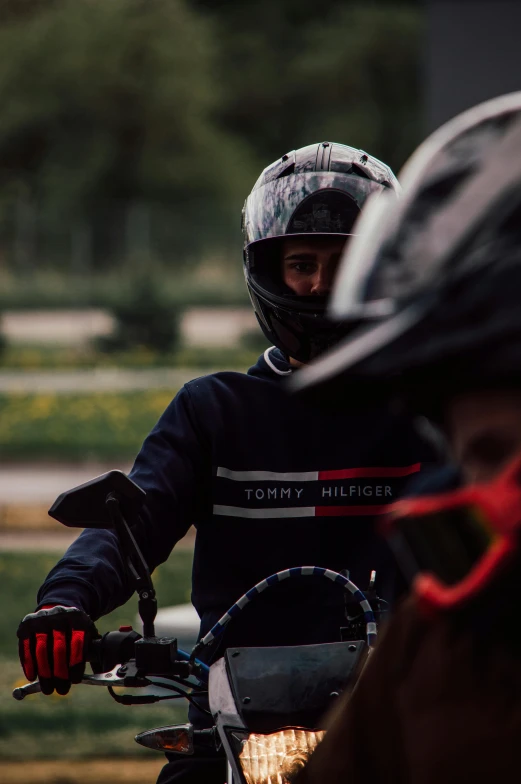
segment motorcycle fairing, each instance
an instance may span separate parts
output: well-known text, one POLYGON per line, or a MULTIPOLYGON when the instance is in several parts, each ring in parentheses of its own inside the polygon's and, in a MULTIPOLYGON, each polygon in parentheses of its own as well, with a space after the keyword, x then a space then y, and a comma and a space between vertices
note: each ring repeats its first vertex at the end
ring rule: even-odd
POLYGON ((358 671, 361 658, 367 647, 365 641, 354 641, 289 647, 229 648, 224 657, 236 708, 242 723, 251 733, 272 733, 289 725, 316 729, 323 727, 323 717, 335 699, 358 671))

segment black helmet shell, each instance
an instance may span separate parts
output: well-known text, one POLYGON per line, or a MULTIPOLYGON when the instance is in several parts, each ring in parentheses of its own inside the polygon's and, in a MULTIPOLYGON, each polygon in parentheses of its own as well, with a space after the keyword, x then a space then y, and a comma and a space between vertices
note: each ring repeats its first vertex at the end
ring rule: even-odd
POLYGON ((369 206, 360 222, 366 228, 346 252, 345 276, 340 270, 331 304, 335 317, 382 317, 379 323, 367 327, 301 372, 293 383, 294 390, 324 384, 335 378, 378 380, 400 377, 403 382, 431 399, 443 386, 461 389, 465 383, 490 385, 509 377, 521 378, 521 309, 518 304, 521 275, 521 91, 482 103, 447 123, 424 142, 403 169, 403 198, 378 222, 378 207, 369 206))

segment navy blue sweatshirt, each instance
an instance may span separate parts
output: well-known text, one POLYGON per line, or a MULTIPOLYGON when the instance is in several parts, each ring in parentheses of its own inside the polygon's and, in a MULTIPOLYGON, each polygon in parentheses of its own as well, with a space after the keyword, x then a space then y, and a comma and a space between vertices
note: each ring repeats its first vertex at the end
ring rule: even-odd
MULTIPOLYGON (((151 570, 166 560, 175 544, 193 523, 197 530, 194 558, 192 600, 202 620, 202 634, 249 588, 270 574, 289 567, 311 564, 350 572, 351 579, 364 590, 375 568, 380 595, 392 595, 395 565, 375 528, 378 518, 424 464, 436 460, 433 447, 417 434, 410 419, 381 409, 353 410, 346 400, 345 413, 320 411, 286 394, 284 378, 292 371, 280 351, 272 348, 247 373, 223 372, 192 380, 177 395, 145 441, 132 470, 130 477, 148 493, 137 536, 151 570)), ((257 598, 228 628, 223 640, 210 654, 213 659, 225 646, 299 644, 339 640, 339 627, 344 624, 342 590, 328 581, 304 578, 280 583, 257 598)), ((51 572, 39 592, 38 605, 57 603, 78 606, 95 619, 126 601, 130 595, 115 537, 110 531, 85 530, 51 572)))

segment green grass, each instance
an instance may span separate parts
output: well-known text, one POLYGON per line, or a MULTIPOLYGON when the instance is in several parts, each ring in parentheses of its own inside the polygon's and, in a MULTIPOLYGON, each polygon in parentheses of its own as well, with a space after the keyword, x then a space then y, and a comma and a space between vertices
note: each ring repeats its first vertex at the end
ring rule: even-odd
POLYGON ((114 702, 106 689, 81 685, 74 686, 66 697, 33 695, 18 703, 11 696, 12 687, 25 682, 16 661, 0 659, 0 760, 13 760, 106 757, 154 757, 158 753, 144 750, 134 742, 134 735, 141 731, 159 726, 186 721, 187 709, 184 700, 175 700, 150 706, 123 706, 114 702))
MULTIPOLYGON (((88 393, 18 393, 0 394, 0 454, 3 460, 31 460, 47 458, 61 460, 92 460, 132 459, 137 453, 144 439, 179 390, 152 389, 121 393, 104 392, 88 393)), ((104 355, 91 351, 78 349, 25 347, 15 350, 9 347, 4 357, 6 363, 14 370, 40 370, 100 367, 164 367, 165 357, 145 351, 136 351, 123 355, 104 355)), ((257 361, 259 354, 265 347, 262 337, 243 349, 183 349, 172 356, 172 364, 167 367, 190 368, 185 377, 193 378, 219 368, 245 371, 257 361)))
POLYGON ((172 399, 177 390, 147 390, 125 393, 53 394, 17 394, 0 395, 0 451, 3 459, 33 459, 44 458, 82 460, 93 459, 132 458, 137 453, 144 439, 172 399))
MULTIPOLYGON (((34 695, 20 703, 11 698, 11 690, 25 681, 18 662, 16 630, 21 617, 34 608, 37 589, 57 559, 51 554, 21 553, 0 553, 0 578, 5 599, 0 617, 0 759, 55 759, 60 757, 151 756, 155 753, 146 751, 133 742, 133 736, 140 730, 186 720, 186 707, 184 701, 174 701, 151 706, 124 706, 116 704, 103 688, 75 686, 66 697, 34 695)), ((158 568, 154 576, 160 607, 189 601, 192 552, 174 551, 167 563, 158 568)), ((137 612, 137 598, 132 598, 128 603, 99 621, 96 625, 102 633, 123 624, 133 623, 137 612)))
POLYGON ((111 309, 128 300, 142 278, 145 269, 149 278, 159 283, 164 296, 175 307, 196 306, 226 307, 249 304, 240 259, 237 264, 223 263, 218 260, 207 260, 204 264, 190 265, 184 269, 156 263, 150 259, 131 265, 127 264, 117 269, 96 271, 89 274, 74 274, 49 268, 35 269, 29 274, 16 275, 5 270, 0 270, 0 310, 40 310, 60 308, 91 307, 111 309))
MULTIPOLYGON (((41 271, 35 270, 29 275, 16 276, 5 271, 0 271, 0 310, 25 309, 48 309, 93 307, 111 309, 128 300, 144 272, 141 264, 131 270, 128 265, 118 270, 93 272, 89 275, 74 275, 52 270, 41 271)), ((186 306, 220 306, 225 307, 247 305, 249 301, 240 262, 236 265, 209 265, 205 268, 199 267, 198 275, 189 270, 170 269, 164 265, 152 265, 147 262, 147 269, 152 279, 159 281, 165 298, 174 306, 182 308, 186 306)))
MULTIPOLYGON (((3 597, 9 597, 8 601, 4 601, 0 618, 0 657, 13 658, 17 657, 16 630, 21 617, 35 608, 37 590, 58 559, 54 553, 21 553, 0 553, 0 581, 3 597)), ((154 574, 154 581, 158 596, 159 607, 190 602, 191 568, 192 556, 191 551, 174 550, 167 562, 159 567, 154 574)), ((122 607, 101 619, 97 624, 101 634, 122 624, 132 624, 137 613, 137 596, 122 607)))
POLYGON ((161 353, 152 351, 143 347, 139 347, 132 351, 108 353, 97 350, 93 347, 72 347, 28 345, 7 345, 0 357, 0 371, 35 371, 68 370, 98 368, 147 369, 172 368, 194 368, 203 371, 219 369, 229 369, 246 370, 257 361, 259 355, 268 345, 260 336, 255 347, 250 345, 226 348, 186 347, 171 353, 161 353))

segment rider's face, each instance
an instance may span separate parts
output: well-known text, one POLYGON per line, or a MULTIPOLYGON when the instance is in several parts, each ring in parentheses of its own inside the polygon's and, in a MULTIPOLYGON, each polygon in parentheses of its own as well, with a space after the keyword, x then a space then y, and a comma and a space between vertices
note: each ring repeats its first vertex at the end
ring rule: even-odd
POLYGON ((466 483, 480 482, 491 480, 521 449, 521 390, 483 390, 459 395, 450 401, 447 410, 447 420, 449 435, 455 459, 462 469, 466 483))
POLYGON ((327 296, 331 290, 335 275, 345 242, 345 237, 303 237, 289 237, 284 239, 282 249, 282 274, 284 283, 298 296, 327 296))

